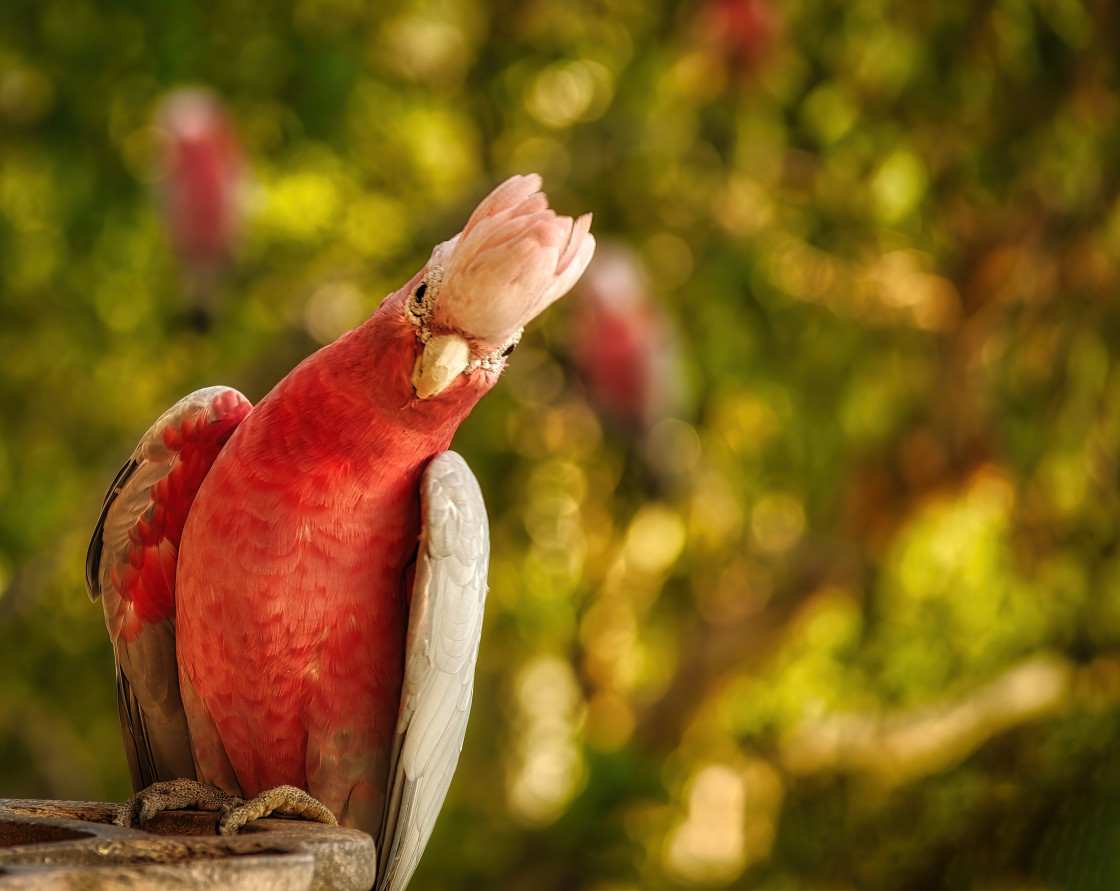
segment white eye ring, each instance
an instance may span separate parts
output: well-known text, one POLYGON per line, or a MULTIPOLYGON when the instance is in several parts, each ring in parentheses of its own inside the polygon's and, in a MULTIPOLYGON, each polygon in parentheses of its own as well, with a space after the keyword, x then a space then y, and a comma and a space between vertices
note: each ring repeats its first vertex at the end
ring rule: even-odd
POLYGON ((505 365, 505 360, 512 352, 521 339, 524 330, 519 328, 503 345, 486 356, 473 361, 469 367, 471 371, 480 366, 495 371, 501 371, 505 365))
POLYGON ((429 268, 406 302, 405 307, 405 312, 410 321, 424 332, 426 328, 442 281, 443 271, 441 267, 435 266, 429 268))

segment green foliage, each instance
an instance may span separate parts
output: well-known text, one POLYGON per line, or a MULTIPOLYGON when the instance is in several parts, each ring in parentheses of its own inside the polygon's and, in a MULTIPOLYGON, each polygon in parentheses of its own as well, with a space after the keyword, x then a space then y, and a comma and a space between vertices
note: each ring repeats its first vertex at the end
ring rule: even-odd
POLYGON ((1113 887, 1119 885, 1120 743, 1120 367, 1120 114, 1116 8, 1098 0, 753 2, 755 28, 736 42, 715 21, 720 4, 302 0, 294 2, 15 2, 0 3, 0 796, 117 799, 128 793, 101 611, 83 597, 83 552, 111 476, 154 417, 195 387, 227 382, 256 400, 303 356, 361 320, 461 226, 474 201, 509 173, 537 170, 561 213, 595 212, 597 237, 634 247, 680 337, 677 410, 638 443, 598 417, 570 371, 570 307, 558 305, 530 329, 504 380, 466 422, 455 443, 478 474, 492 514, 492 586, 472 720, 462 762, 415 887, 1113 887), (204 331, 190 323, 190 294, 164 235, 153 193, 157 101, 182 83, 206 83, 227 100, 252 165, 251 214, 204 331))

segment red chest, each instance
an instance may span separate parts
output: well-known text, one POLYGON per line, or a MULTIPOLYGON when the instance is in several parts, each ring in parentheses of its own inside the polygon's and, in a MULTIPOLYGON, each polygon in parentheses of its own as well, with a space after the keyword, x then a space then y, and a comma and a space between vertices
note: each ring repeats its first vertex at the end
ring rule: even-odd
POLYGON ((250 427, 239 430, 212 468, 188 517, 180 549, 176 590, 179 661, 206 708, 208 720, 192 721, 192 735, 214 725, 245 792, 281 783, 306 786, 310 759, 365 757, 388 743, 396 718, 403 668, 406 609, 405 571, 413 558, 420 525, 415 481, 407 474, 377 481, 333 461, 299 467, 279 461, 244 460, 258 448, 250 427))

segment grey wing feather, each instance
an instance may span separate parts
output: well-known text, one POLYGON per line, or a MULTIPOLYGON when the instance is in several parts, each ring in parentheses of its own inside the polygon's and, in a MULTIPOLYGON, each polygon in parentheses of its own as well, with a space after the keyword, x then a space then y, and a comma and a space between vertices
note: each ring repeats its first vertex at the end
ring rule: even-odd
POLYGON ((157 781, 181 778, 196 779, 196 769, 178 683, 174 624, 169 620, 148 626, 132 642, 115 646, 118 707, 126 756, 134 791, 139 791, 157 781))
POLYGON ((119 575, 129 566, 131 541, 129 534, 138 521, 148 518, 153 508, 152 487, 172 473, 179 453, 165 444, 162 431, 180 426, 185 420, 205 410, 210 423, 221 419, 215 412, 215 405, 232 406, 242 415, 249 405, 241 394, 222 386, 198 390, 178 402, 151 426, 109 488, 87 552, 86 565, 86 589, 92 601, 101 600, 115 656, 119 714, 132 783, 136 792, 156 781, 197 776, 179 687, 173 617, 147 623, 134 636, 122 635, 122 596, 111 580, 114 569, 119 575))
POLYGON ((402 891, 410 880, 429 838, 453 776, 464 739, 470 709, 486 594, 489 553, 489 525, 481 492, 470 469, 458 454, 448 451, 434 457, 421 482, 423 525, 411 599, 406 648, 404 685, 392 758, 388 799, 379 842, 378 891, 402 891))

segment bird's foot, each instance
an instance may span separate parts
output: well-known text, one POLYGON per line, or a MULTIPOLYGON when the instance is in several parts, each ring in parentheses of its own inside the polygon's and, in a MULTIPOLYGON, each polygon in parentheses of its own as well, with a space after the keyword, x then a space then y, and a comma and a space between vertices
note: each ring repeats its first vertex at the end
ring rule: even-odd
POLYGON ((248 823, 272 814, 295 817, 331 825, 338 825, 336 817, 325 805, 305 791, 290 785, 282 785, 264 791, 248 801, 232 799, 223 807, 218 823, 218 832, 223 835, 234 835, 248 823))
POLYGON ((228 795, 217 788, 189 779, 155 782, 116 807, 113 822, 119 826, 144 828, 151 818, 164 811, 188 809, 218 812, 217 831, 224 836, 235 835, 248 823, 272 814, 295 817, 337 826, 337 818, 325 805, 305 791, 291 785, 282 785, 262 792, 248 801, 235 796, 228 795))
POLYGON ((241 799, 229 796, 217 788, 187 778, 153 783, 116 807, 113 821, 117 826, 145 828, 148 821, 158 813, 171 810, 194 809, 222 812, 241 803, 241 799))

